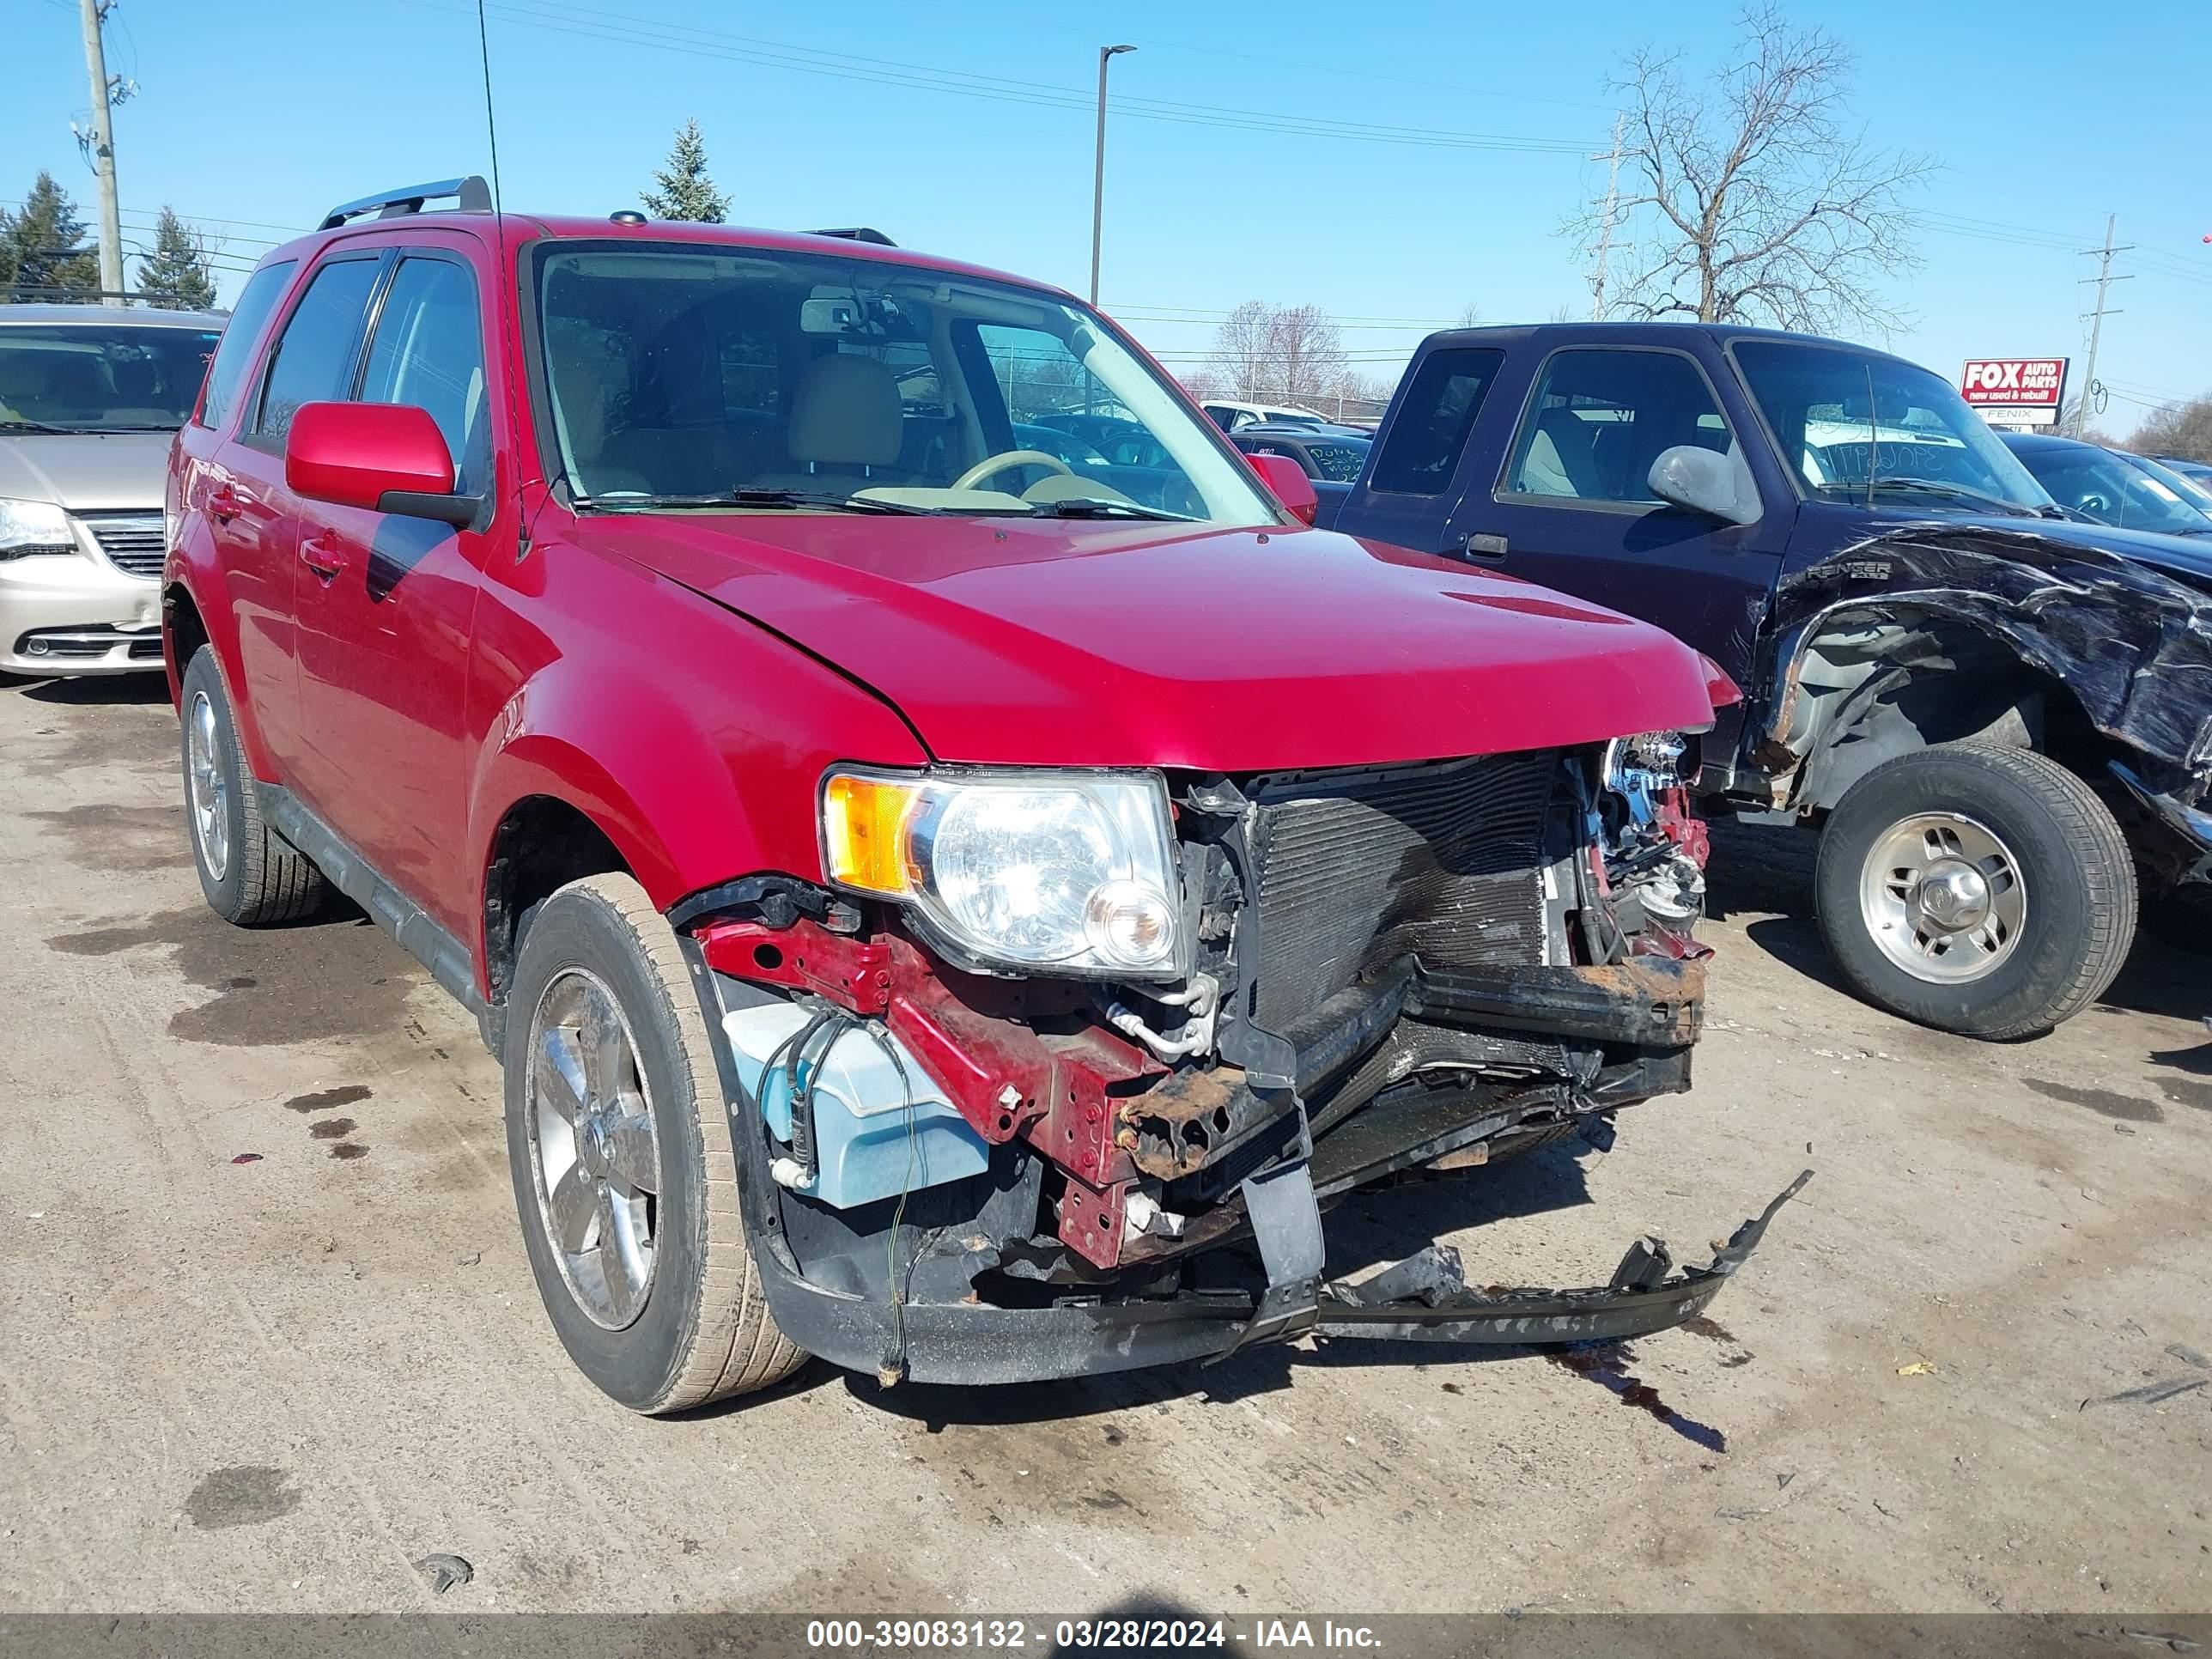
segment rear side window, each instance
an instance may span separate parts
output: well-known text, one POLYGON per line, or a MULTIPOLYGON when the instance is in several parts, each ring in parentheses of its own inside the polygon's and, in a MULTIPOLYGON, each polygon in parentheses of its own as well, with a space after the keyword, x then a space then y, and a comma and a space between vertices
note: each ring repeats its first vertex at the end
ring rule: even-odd
POLYGON ((234 404, 254 346, 277 301, 296 268, 296 262, 289 260, 264 266, 249 279, 234 307, 209 371, 199 424, 219 430, 234 404))
POLYGON ((1648 481, 1651 464, 1666 448, 1687 445, 1729 453, 1733 441, 1703 374, 1691 360, 1670 351, 1584 349, 1558 351, 1548 360, 1516 447, 1506 490, 1516 495, 1634 504, 1657 504, 1648 481))
POLYGON ((1423 361, 1400 405, 1374 466, 1369 487, 1378 491, 1431 495, 1441 493, 1450 482, 1476 416, 1502 363, 1504 352, 1495 349, 1455 348, 1436 350, 1423 361))
POLYGON ((295 412, 305 403, 346 399, 349 392, 352 365, 366 303, 381 265, 371 258, 344 260, 325 265, 316 273, 286 325, 268 375, 255 432, 265 444, 282 445, 295 412))
POLYGON ((363 402, 414 405, 426 410, 436 422, 455 463, 460 494, 474 493, 488 459, 487 389, 480 319, 473 276, 464 266, 449 259, 406 257, 400 262, 374 328, 360 395, 363 402))

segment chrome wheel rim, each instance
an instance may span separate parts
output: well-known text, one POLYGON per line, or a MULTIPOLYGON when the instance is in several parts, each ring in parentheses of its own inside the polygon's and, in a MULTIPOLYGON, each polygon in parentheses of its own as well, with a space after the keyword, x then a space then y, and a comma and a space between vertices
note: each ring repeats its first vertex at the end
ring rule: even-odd
POLYGON ((653 1283, 661 1173, 650 1098, 629 1023, 606 984, 586 969, 566 969, 549 983, 532 1015, 525 1123, 540 1222, 571 1295, 592 1322, 612 1331, 625 1328, 641 1313, 653 1283))
POLYGON ((1954 813, 1923 813, 1899 821, 1877 839, 1863 864, 1859 888, 1863 918, 1870 935, 1889 960, 1917 979, 1948 985, 1977 981, 1996 971, 2017 948, 2027 921, 2028 894, 2018 860, 2001 837, 1976 819, 1954 813))
POLYGON ((187 713, 186 726, 187 786, 197 848, 210 878, 219 883, 227 876, 229 852, 228 784, 220 761, 221 751, 215 711, 205 692, 195 692, 187 713))

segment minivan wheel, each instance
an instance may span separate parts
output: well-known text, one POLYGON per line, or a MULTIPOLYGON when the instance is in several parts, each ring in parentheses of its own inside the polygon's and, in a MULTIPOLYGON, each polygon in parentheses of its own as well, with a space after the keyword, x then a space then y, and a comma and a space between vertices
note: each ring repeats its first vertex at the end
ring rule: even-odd
POLYGON ((573 1360, 606 1395, 640 1413, 672 1412, 763 1387, 792 1374, 806 1358, 774 1325, 739 1212, 734 1155, 708 1034, 672 930, 636 882, 626 875, 597 875, 567 884, 531 910, 517 957, 506 1021, 506 1115, 510 1166, 529 1261, 551 1322, 573 1360))
POLYGON ((202 646, 193 655, 180 680, 180 753, 190 842, 198 881, 210 908, 225 920, 241 927, 292 922, 313 914, 324 902, 326 886, 319 869, 263 819, 258 792, 244 760, 228 697, 211 647, 202 646))
POLYGON ((2046 757, 2022 750, 1946 744, 1897 757, 1874 769, 1844 794, 1823 831, 1814 881, 1820 930, 1844 975, 1869 1001, 1923 1024, 1987 1039, 2010 1039, 2047 1030, 2084 1008, 2108 987, 2126 959, 2137 920, 2136 885, 2131 856, 2112 814, 2085 782, 2046 757))

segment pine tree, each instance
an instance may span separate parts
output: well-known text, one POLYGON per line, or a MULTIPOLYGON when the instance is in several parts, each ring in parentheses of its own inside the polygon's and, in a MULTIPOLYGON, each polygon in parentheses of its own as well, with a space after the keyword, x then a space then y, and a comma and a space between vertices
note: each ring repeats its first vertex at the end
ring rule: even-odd
POLYGON ((171 208, 165 206, 160 215, 153 253, 140 259, 138 293, 156 307, 190 310, 213 309, 217 294, 205 247, 200 237, 186 227, 171 208))
POLYGON ((15 299, 29 301, 65 299, 74 291, 96 292, 99 287, 98 253, 84 245, 85 225, 74 205, 49 173, 41 171, 20 210, 12 215, 0 214, 0 277, 15 299))
POLYGON ((696 118, 678 130, 665 168, 653 174, 659 189, 642 193, 641 203, 653 216, 666 220, 712 223, 722 223, 731 199, 716 189, 707 172, 707 157, 696 118))

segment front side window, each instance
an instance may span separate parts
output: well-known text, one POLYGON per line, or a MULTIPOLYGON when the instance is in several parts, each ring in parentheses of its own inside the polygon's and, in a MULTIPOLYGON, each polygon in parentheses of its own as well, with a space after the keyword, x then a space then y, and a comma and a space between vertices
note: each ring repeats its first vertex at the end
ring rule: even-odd
POLYGON ((267 376, 255 432, 269 447, 281 447, 298 408, 309 402, 342 400, 349 395, 356 347, 366 304, 380 266, 374 258, 342 260, 325 265, 314 276, 285 325, 267 376))
POLYGON ((234 403, 255 344, 296 267, 296 261, 284 260, 261 267, 249 278, 229 319, 210 368, 199 420, 204 426, 219 431, 234 403))
POLYGON ((1743 340, 1730 349, 1742 378, 1775 437, 1782 454, 1806 492, 1832 500, 1887 501, 1919 508, 1955 507, 2035 515, 2051 504, 2051 497, 1944 379, 1917 366, 1847 348, 1771 340, 1743 340))
POLYGON ((1670 351, 1584 349, 1558 351, 1547 361, 1515 447, 1506 489, 1517 495, 1640 505, 1659 505, 1648 480, 1653 461, 1668 448, 1687 445, 1729 453, 1733 441, 1702 374, 1689 359, 1670 351))
POLYGON ((1435 350, 1422 361, 1402 398, 1376 460, 1369 487, 1377 491, 1430 495, 1440 494, 1450 483, 1476 417, 1503 362, 1503 352, 1492 348, 1454 348, 1435 350))
POLYGON ((187 419, 221 335, 216 329, 91 322, 0 325, 0 431, 100 432, 174 430, 187 419))
POLYGON ((1158 374, 1085 307, 1011 283, 859 258, 697 245, 651 248, 555 243, 539 250, 535 282, 550 422, 568 486, 590 506, 625 510, 891 511, 1176 519, 1220 524, 1279 526, 1281 514, 1158 374))
POLYGON ((360 393, 362 402, 416 405, 432 415, 456 465, 459 493, 474 494, 489 453, 486 373, 480 319, 473 276, 463 265, 441 258, 406 258, 399 263, 372 337, 360 393))

